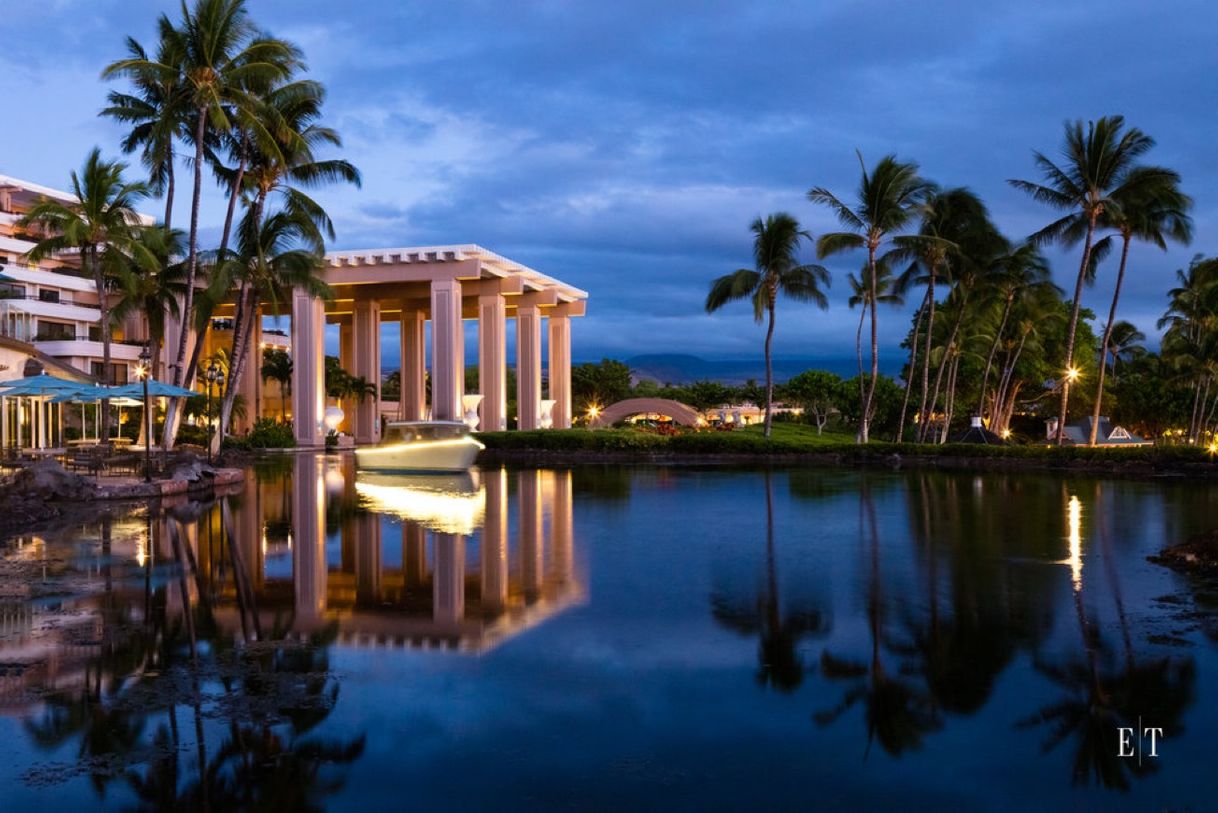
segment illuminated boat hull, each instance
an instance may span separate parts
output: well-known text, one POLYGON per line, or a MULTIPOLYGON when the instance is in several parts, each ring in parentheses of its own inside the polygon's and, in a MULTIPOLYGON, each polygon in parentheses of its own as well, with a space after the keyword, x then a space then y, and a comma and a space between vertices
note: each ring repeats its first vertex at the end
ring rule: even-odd
POLYGON ((367 471, 406 473, 417 472, 462 472, 470 469, 483 445, 471 436, 438 440, 419 440, 372 447, 356 448, 355 453, 358 468, 367 471))

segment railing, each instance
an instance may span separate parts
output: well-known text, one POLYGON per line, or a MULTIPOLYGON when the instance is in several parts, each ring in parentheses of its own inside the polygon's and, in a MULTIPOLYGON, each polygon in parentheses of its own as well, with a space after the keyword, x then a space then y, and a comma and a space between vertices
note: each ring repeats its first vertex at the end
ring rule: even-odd
POLYGON ((14 300, 39 302, 50 305, 63 305, 94 310, 100 310, 99 306, 90 304, 61 299, 57 301, 53 300, 45 299, 38 295, 18 294, 7 294, 0 291, 0 303, 14 300))

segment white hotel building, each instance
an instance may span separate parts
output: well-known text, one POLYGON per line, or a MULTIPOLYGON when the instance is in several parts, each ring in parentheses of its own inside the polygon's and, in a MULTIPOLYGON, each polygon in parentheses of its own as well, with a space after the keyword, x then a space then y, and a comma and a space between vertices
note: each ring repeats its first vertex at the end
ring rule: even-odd
MULTIPOLYGON (((82 275, 77 258, 70 256, 53 257, 33 267, 21 258, 34 247, 36 238, 17 229, 17 221, 42 197, 72 202, 73 198, 66 193, 0 174, 0 340, 4 340, 0 363, 0 379, 22 378, 25 370, 12 368, 23 352, 43 362, 50 372, 64 374, 64 369, 53 369, 55 361, 100 380, 106 377, 102 365, 102 350, 98 293, 94 281, 82 275)), ((141 318, 115 328, 111 349, 110 383, 123 384, 133 379, 144 336, 141 318)))

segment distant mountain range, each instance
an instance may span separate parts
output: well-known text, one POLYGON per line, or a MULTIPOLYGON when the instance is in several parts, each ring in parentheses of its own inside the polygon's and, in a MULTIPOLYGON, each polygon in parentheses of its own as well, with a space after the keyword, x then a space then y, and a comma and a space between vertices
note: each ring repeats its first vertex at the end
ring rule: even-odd
MULTIPOLYGON (((647 354, 632 357, 624 361, 630 366, 633 379, 650 381, 660 384, 683 384, 703 380, 717 381, 729 385, 740 385, 751 379, 764 381, 764 359, 760 356, 750 359, 724 360, 710 360, 691 355, 677 354, 647 354)), ((848 378, 857 374, 857 363, 852 359, 839 357, 814 358, 777 358, 772 361, 776 381, 782 382, 808 369, 823 369, 848 378)))

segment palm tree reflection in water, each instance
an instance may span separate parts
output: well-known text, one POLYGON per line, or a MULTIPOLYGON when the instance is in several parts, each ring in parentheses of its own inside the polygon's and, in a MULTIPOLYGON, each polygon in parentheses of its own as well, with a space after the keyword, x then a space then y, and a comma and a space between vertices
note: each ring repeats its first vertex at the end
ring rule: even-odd
POLYGON ((102 568, 106 575, 101 602, 99 647, 86 659, 81 685, 45 693, 42 711, 25 725, 33 741, 47 752, 78 739, 77 765, 38 772, 41 782, 88 774, 99 798, 104 798, 110 783, 122 779, 137 798, 136 810, 323 809, 324 799, 343 787, 342 767, 357 760, 364 750, 364 736, 335 740, 317 731, 338 702, 339 686, 329 670, 329 647, 338 632, 333 627, 300 642, 282 638, 291 621, 264 632, 240 545, 233 543, 231 506, 211 504, 194 511, 172 511, 149 519, 140 596, 123 589, 124 580, 111 578, 111 519, 101 518, 102 568), (239 632, 225 633, 213 615, 213 598, 230 589, 237 595, 239 632), (193 743, 186 742, 177 718, 183 708, 193 719, 193 743), (209 539, 198 531, 215 523, 221 531, 209 539), (188 537, 198 541, 197 560, 188 537), (165 541, 170 554, 162 556, 165 541))
MULTIPOLYGON (((1162 738, 1169 738, 1181 732, 1184 713, 1193 703, 1195 668, 1192 658, 1157 657, 1139 662, 1135 654, 1110 539, 1100 506, 1100 488, 1097 483, 1093 502, 1100 546, 1099 555, 1104 561, 1121 634, 1123 656, 1118 656, 1101 634, 1099 624, 1086 608, 1081 562, 1076 567, 1073 588, 1077 622, 1081 638, 1081 649, 1054 660, 1035 653, 1033 666, 1062 692, 1058 698, 1017 722, 1020 728, 1046 726, 1050 729, 1041 746, 1044 753, 1051 753, 1068 740, 1075 740, 1070 769, 1074 785, 1087 785, 1093 780, 1102 787, 1128 789, 1130 777, 1142 778, 1158 768, 1154 759, 1141 760, 1119 755, 1119 728, 1162 727, 1162 738)), ((1071 542, 1082 535, 1081 502, 1073 495, 1069 501, 1069 521, 1071 542)))
POLYGON ((717 589, 711 594, 712 614, 718 623, 746 636, 759 635, 757 682, 763 686, 771 686, 783 692, 791 692, 803 682, 805 666, 797 650, 799 642, 804 637, 824 638, 831 631, 831 616, 825 609, 811 606, 798 606, 784 611, 780 598, 775 549, 772 472, 768 470, 764 474, 766 506, 766 557, 764 582, 753 601, 744 600, 725 589, 717 589))
POLYGON ((940 728, 942 724, 938 706, 929 691, 905 675, 891 673, 883 662, 882 651, 885 647, 908 651, 885 633, 879 531, 868 476, 863 474, 860 484, 860 537, 867 536, 869 555, 869 576, 867 580, 866 606, 871 643, 870 662, 855 661, 835 656, 826 649, 821 655, 821 671, 827 679, 847 681, 851 684, 837 707, 813 713, 813 719, 819 727, 829 726, 856 704, 863 703, 867 740, 864 756, 869 755, 872 743, 877 740, 885 752, 894 756, 920 747, 926 734, 940 728))

